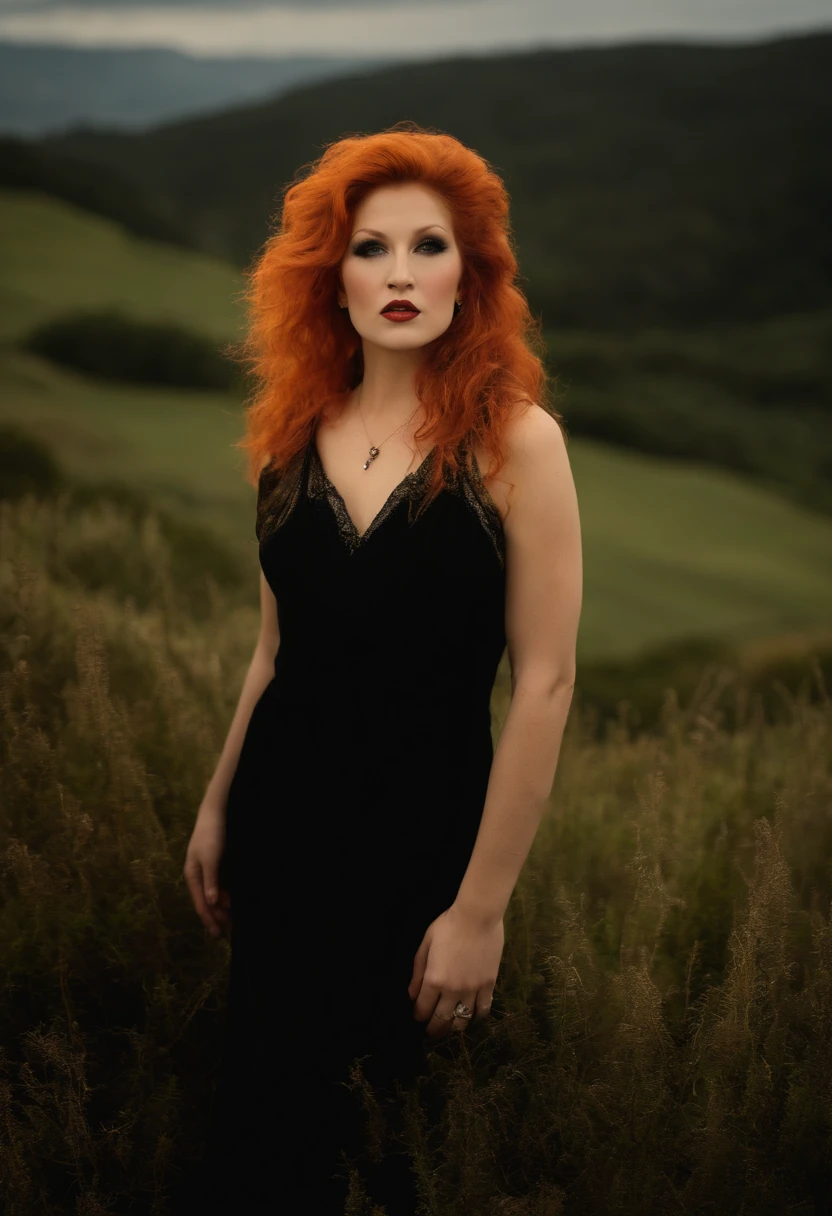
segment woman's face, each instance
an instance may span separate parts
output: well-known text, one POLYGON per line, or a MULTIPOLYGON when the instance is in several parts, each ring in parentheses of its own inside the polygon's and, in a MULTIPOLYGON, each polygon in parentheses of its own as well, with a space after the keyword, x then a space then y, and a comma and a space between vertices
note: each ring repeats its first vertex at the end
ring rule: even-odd
POLYGON ((392 350, 408 350, 421 347, 440 336, 451 325, 462 269, 461 255, 454 239, 451 211, 435 192, 417 183, 405 183, 375 188, 357 207, 347 251, 340 265, 341 283, 337 303, 347 305, 352 323, 362 339, 392 350), (385 315, 383 311, 392 300, 405 301, 414 306, 417 314, 398 312, 385 315))

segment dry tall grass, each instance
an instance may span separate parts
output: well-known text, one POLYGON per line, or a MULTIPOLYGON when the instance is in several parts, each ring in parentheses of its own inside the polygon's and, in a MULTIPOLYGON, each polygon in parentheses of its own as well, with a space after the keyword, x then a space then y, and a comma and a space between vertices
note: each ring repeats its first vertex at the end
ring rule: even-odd
MULTIPOLYGON (((402 1138, 412 1151, 426 1213, 439 1216, 613 1216, 702 1213, 806 1216, 827 1211, 832 1159, 831 709, 828 697, 792 699, 785 719, 769 723, 734 671, 716 668, 685 707, 669 692, 659 730, 634 734, 623 716, 599 739, 590 713, 573 706, 550 805, 506 918, 507 943, 492 1020, 438 1046, 430 1073, 404 1101, 401 1131, 367 1120, 382 1152, 402 1138), (731 731, 721 719, 727 688, 732 698, 731 731)), ((231 714, 256 631, 256 580, 250 609, 230 609, 219 591, 196 624, 169 570, 169 557, 150 516, 134 536, 115 508, 67 511, 30 499, 0 508, 0 762, 2 766, 0 929, 0 1193, 6 1215, 166 1213, 172 1184, 199 1149, 217 1062, 229 947, 208 940, 191 908, 180 872, 193 819, 231 714), (123 579, 139 568, 157 582, 152 606, 139 608, 123 579), (110 549, 121 554, 106 586, 99 556, 110 549)), ((355 1170, 348 1216, 376 1216, 355 1170)), ((372 1115, 373 1095, 356 1070, 356 1090, 372 1115)), ((494 691, 496 718, 505 710, 505 686, 494 691)))

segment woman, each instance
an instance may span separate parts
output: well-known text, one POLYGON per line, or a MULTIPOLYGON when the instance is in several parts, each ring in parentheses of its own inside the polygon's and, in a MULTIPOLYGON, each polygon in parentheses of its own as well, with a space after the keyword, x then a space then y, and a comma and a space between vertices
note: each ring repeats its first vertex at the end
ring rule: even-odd
POLYGON ((544 372, 529 343, 535 326, 515 279, 505 187, 483 159, 451 137, 401 123, 387 132, 337 141, 285 194, 280 230, 268 241, 250 279, 247 351, 259 381, 244 440, 258 484, 257 523, 261 569, 261 632, 222 754, 199 811, 184 869, 196 911, 213 934, 231 933, 231 976, 223 1062, 205 1167, 206 1191, 222 1212, 343 1213, 350 1162, 358 1162, 367 1192, 393 1216, 417 1211, 415 1183, 405 1154, 372 1154, 350 1065, 356 1061, 390 1113, 437 1039, 488 1015, 503 950, 503 917, 551 787, 572 693, 581 593, 580 533, 575 493, 558 416, 543 406, 544 372), (513 697, 496 752, 491 748, 490 692, 507 641, 513 697))

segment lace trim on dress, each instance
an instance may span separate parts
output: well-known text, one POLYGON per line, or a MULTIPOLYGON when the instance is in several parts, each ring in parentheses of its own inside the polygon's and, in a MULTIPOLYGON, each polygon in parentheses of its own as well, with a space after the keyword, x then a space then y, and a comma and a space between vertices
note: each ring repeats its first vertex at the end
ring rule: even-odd
POLYGON ((430 451, 417 468, 403 478, 394 488, 376 515, 363 533, 359 533, 348 512, 342 496, 326 474, 313 441, 311 448, 311 458, 306 493, 311 497, 325 496, 329 501, 336 519, 339 533, 351 554, 363 545, 398 505, 403 500, 413 498, 425 482, 434 458, 435 448, 430 451))
POLYGON ((472 476, 462 476, 462 491, 466 500, 475 512, 492 543, 502 569, 505 565, 506 556, 505 535, 502 518, 495 502, 484 483, 474 451, 470 449, 470 465, 472 476))
MULTIPOLYGON (((261 542, 286 522, 297 504, 307 468, 306 493, 309 498, 326 498, 332 510, 340 536, 350 554, 354 553, 366 542, 403 500, 414 501, 426 486, 434 463, 436 448, 432 449, 417 468, 403 478, 393 490, 365 531, 359 534, 347 510, 342 497, 323 469, 314 441, 310 440, 306 448, 299 451, 283 471, 268 465, 261 472, 258 485, 256 535, 261 542)), ((501 569, 505 567, 505 535, 500 513, 484 482, 474 454, 471 450, 467 473, 464 464, 456 483, 450 477, 445 481, 448 491, 460 495, 473 511, 491 541, 501 569)))

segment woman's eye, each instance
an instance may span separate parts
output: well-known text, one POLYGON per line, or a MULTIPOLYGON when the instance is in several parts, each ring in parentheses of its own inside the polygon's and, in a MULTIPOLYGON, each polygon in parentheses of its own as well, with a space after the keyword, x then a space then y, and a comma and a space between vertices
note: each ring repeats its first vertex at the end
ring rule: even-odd
POLYGON ((447 246, 444 242, 437 238, 431 237, 420 243, 423 245, 432 246, 432 252, 440 252, 445 250, 447 246))
MULTIPOLYGON (((356 245, 352 251, 354 255, 363 257, 367 256, 371 256, 371 250, 385 248, 377 241, 369 240, 365 240, 356 245)), ((432 253, 441 252, 447 248, 446 244, 439 238, 429 237, 422 241, 416 248, 421 249, 427 248, 428 252, 432 253)))

